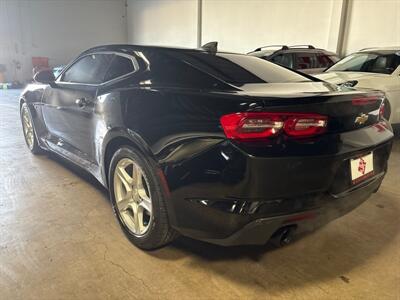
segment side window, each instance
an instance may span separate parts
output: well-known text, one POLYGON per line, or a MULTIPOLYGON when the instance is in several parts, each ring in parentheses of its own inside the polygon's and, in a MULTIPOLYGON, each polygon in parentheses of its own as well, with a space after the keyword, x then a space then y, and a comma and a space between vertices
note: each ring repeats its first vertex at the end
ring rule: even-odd
POLYGON ((105 81, 108 81, 122 76, 131 73, 135 71, 135 68, 131 59, 130 58, 119 55, 114 55, 114 57, 109 68, 105 77, 105 81))
POLYGON ((271 62, 273 62, 279 65, 281 65, 289 68, 293 68, 293 63, 292 54, 290 53, 286 53, 284 54, 279 54, 275 56, 271 59, 271 62))
POLYGON ((106 72, 113 56, 112 54, 94 54, 85 56, 73 64, 63 75, 61 80, 65 82, 77 83, 92 84, 98 84, 103 82, 106 72))
POLYGON ((317 63, 316 68, 325 68, 330 67, 334 63, 330 57, 322 53, 321 53, 317 55, 317 63))
POLYGON ((315 68, 315 59, 316 61, 315 54, 313 53, 295 53, 296 61, 296 69, 306 69, 315 68))
POLYGON ((393 55, 385 55, 379 56, 376 58, 371 66, 370 71, 376 73, 390 74, 395 71, 400 64, 400 56, 396 54, 391 54, 393 55))
MULTIPOLYGON (((183 52, 179 58, 173 57, 180 54, 178 53, 173 53, 174 56, 161 52, 149 51, 142 54, 150 61, 149 69, 150 71, 151 81, 156 84, 190 87, 215 88, 220 82, 212 77, 212 76, 202 72, 184 62, 184 60, 196 58, 191 56, 187 57, 183 52)), ((209 57, 211 55, 205 55, 205 57, 209 57)))

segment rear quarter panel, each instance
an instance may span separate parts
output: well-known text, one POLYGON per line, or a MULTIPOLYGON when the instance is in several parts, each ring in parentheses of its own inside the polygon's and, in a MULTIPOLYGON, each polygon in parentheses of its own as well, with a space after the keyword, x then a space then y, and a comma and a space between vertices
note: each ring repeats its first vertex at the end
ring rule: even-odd
POLYGON ((262 103, 233 94, 229 95, 196 90, 186 89, 160 88, 144 89, 136 88, 120 92, 121 102, 121 107, 123 114, 124 125, 142 137, 154 155, 158 156, 162 154, 165 149, 173 145, 178 145, 185 141, 200 137, 213 138, 220 140, 226 139, 220 126, 219 119, 223 114, 238 111, 248 110, 250 107, 254 108, 258 106, 262 107, 262 103))

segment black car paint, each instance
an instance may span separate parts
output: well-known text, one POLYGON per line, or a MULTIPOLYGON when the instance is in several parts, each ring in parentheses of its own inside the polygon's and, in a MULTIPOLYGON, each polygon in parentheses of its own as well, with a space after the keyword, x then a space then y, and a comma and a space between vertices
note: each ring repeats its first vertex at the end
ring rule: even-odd
MULTIPOLYGON (((152 83, 152 75, 147 62, 140 61, 141 70, 122 79, 99 85, 88 85, 56 82, 48 85, 34 84, 27 87, 20 99, 29 105, 40 145, 72 161, 91 173, 107 188, 107 166, 113 146, 128 143, 133 145, 159 166, 160 181, 165 182, 164 186, 170 222, 173 227, 184 235, 220 244, 256 244, 264 242, 280 227, 293 224, 307 229, 309 219, 314 219, 312 224, 321 224, 344 213, 345 209, 327 209, 335 198, 350 210, 351 203, 361 203, 378 187, 385 173, 393 136, 390 125, 384 120, 378 122, 377 115, 380 103, 370 106, 350 106, 351 99, 368 93, 338 87, 322 82, 253 85, 249 84, 237 88, 223 83, 219 89, 167 86, 152 83), (297 139, 283 136, 256 143, 238 143, 226 139, 218 121, 221 116, 232 112, 265 111, 315 112, 329 115, 330 121, 327 134, 313 138, 297 139), (349 178, 349 159, 371 152, 376 152, 375 176, 354 189, 349 178), (363 112, 370 114, 370 123, 358 127, 354 123, 354 117, 363 112), (85 98, 86 103, 80 106, 76 100, 85 98), (315 213, 311 218, 302 213, 315 213)), ((106 50, 135 55, 147 47, 121 46, 108 46, 85 51, 81 56, 106 50)), ((168 51, 169 55, 187 50, 150 48, 154 51, 168 51)))

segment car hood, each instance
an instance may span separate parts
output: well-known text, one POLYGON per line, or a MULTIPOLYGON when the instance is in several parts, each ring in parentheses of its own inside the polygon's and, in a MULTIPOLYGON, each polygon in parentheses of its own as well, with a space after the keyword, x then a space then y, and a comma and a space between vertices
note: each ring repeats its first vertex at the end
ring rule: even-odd
POLYGON ((391 75, 374 73, 360 72, 325 72, 320 74, 314 75, 313 76, 324 81, 335 84, 340 84, 349 81, 364 79, 382 78, 390 76, 391 75))

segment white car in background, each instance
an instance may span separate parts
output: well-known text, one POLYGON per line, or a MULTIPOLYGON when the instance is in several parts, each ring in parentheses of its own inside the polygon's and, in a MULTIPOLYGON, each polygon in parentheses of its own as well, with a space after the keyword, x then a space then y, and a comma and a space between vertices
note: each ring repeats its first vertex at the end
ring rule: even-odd
POLYGON ((338 62, 320 74, 314 76, 324 81, 340 85, 344 85, 357 88, 368 88, 384 91, 391 107, 384 109, 389 109, 391 113, 390 121, 398 130, 400 126, 400 47, 391 47, 389 48, 372 48, 364 49, 349 55, 338 62))

